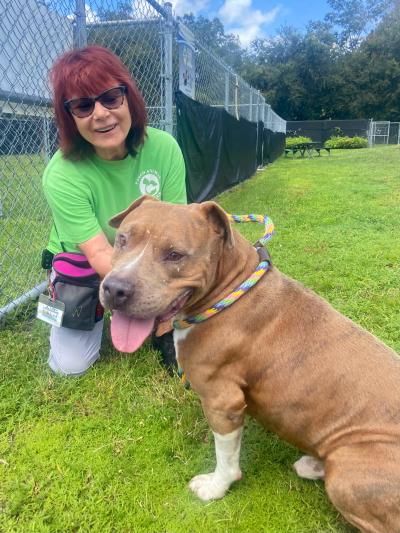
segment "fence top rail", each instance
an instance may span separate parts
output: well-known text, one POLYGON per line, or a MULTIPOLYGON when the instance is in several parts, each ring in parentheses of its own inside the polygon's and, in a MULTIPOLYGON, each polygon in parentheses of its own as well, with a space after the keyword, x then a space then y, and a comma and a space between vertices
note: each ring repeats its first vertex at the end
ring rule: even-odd
POLYGON ((50 107, 52 104, 52 100, 48 98, 31 95, 4 90, 0 88, 0 100, 7 102, 11 102, 21 104, 30 104, 37 105, 45 107, 50 107))
POLYGON ((108 26, 106 27, 119 26, 133 26, 138 25, 149 24, 160 23, 160 18, 137 18, 133 19, 123 19, 107 21, 101 21, 87 22, 86 27, 90 28, 94 28, 108 26))

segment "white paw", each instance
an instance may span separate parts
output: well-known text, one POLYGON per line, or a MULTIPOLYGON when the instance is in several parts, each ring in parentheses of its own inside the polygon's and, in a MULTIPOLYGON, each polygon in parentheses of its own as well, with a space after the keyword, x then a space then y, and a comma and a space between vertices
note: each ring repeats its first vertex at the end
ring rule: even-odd
MULTIPOLYGON (((222 498, 229 488, 231 482, 224 480, 214 472, 213 473, 198 475, 193 478, 192 479, 189 484, 189 488, 201 499, 205 501, 222 498)), ((236 479, 240 479, 241 475, 240 473, 236 479)))
POLYGON ((300 477, 313 480, 323 479, 325 474, 323 461, 311 456, 305 455, 293 464, 293 468, 300 477))

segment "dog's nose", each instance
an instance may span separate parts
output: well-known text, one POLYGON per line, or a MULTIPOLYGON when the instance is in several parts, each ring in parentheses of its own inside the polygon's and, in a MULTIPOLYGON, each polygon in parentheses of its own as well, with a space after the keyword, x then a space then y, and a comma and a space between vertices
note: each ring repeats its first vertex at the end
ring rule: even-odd
POLYGON ((103 281, 103 289, 106 305, 111 309, 121 309, 133 295, 134 291, 133 284, 129 280, 121 279, 110 276, 103 281))

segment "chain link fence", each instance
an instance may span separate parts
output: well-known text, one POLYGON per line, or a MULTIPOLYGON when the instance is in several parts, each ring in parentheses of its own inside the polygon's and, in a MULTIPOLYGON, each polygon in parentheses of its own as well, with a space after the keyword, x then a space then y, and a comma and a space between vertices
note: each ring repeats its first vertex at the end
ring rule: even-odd
POLYGON ((189 48, 193 51, 194 98, 202 103, 223 108, 238 118, 264 122, 265 126, 273 131, 286 131, 286 124, 265 101, 261 94, 250 86, 194 37, 173 17, 170 4, 159 5, 155 0, 135 0, 131 3, 120 0, 94 0, 89 7, 84 0, 2 0, 0 8, 0 321, 17 310, 24 313, 23 303, 41 293, 45 286, 45 276, 40 267, 41 250, 46 246, 51 219, 41 188, 41 177, 46 164, 57 148, 57 133, 53 118, 48 80, 48 71, 55 59, 65 51, 88 44, 99 44, 113 50, 129 68, 145 98, 150 124, 175 134, 174 92, 181 87, 182 78, 180 56, 182 39, 189 37, 189 48))

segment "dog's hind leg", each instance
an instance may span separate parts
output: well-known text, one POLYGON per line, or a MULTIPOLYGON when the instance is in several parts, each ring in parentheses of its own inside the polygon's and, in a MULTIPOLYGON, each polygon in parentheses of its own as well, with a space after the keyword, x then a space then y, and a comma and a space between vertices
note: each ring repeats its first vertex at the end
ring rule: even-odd
POLYGON ((341 448, 328 457, 325 463, 326 470, 325 483, 326 490, 332 502, 345 518, 364 533, 400 533, 400 452, 397 446, 382 443, 378 444, 365 443, 341 448))
POLYGON ((304 455, 297 461, 293 465, 295 472, 301 477, 306 479, 315 480, 324 479, 325 474, 324 469, 324 465, 323 461, 312 456, 304 455))

